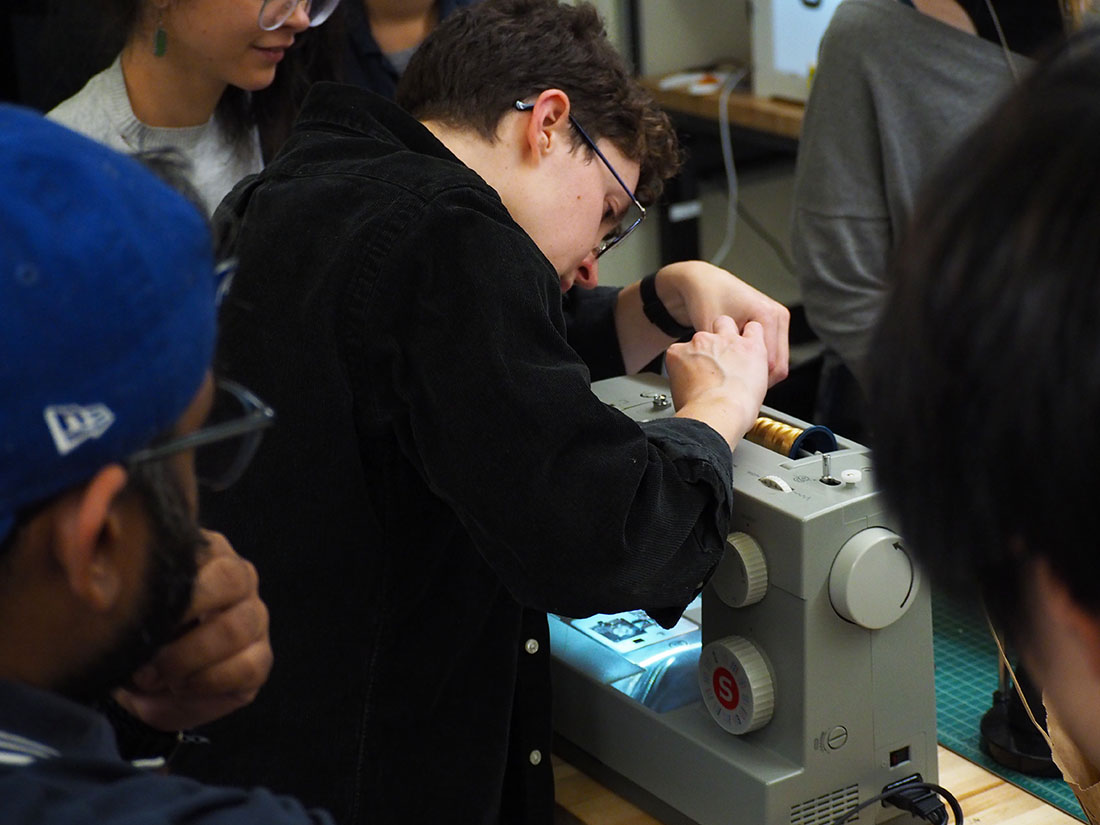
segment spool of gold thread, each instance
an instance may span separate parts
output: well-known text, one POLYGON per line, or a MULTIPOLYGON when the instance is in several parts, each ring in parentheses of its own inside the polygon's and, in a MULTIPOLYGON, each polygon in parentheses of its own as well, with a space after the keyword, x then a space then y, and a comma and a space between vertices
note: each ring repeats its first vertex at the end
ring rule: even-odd
POLYGON ((802 429, 775 420, 770 418, 761 416, 745 436, 747 440, 784 455, 790 455, 790 451, 798 437, 804 433, 802 429))
POLYGON ((835 436, 826 428, 818 426, 802 429, 767 417, 761 416, 745 436, 747 440, 786 456, 798 458, 803 451, 808 453, 833 451, 837 449, 835 436))

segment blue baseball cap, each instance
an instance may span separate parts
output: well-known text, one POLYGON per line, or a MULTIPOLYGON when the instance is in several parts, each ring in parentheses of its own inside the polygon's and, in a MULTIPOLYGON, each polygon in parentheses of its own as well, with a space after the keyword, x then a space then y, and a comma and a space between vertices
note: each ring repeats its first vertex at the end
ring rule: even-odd
POLYGON ((215 336, 215 274, 210 232, 205 219, 190 202, 139 163, 24 108, 0 104, 0 539, 9 533, 19 510, 87 480, 105 465, 118 462, 172 428, 197 393, 211 362, 215 336))

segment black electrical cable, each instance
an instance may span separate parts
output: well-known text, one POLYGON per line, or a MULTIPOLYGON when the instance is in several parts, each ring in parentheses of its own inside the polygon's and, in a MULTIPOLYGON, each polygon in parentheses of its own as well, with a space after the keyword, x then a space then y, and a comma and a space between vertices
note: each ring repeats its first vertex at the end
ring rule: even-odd
MULTIPOLYGON (((831 825, 842 825, 862 810, 878 802, 886 802, 901 795, 901 792, 913 789, 922 789, 932 791, 946 801, 950 807, 954 818, 954 825, 963 825, 963 815, 958 801, 951 793, 941 786, 933 783, 921 782, 914 782, 890 790, 875 796, 851 808, 831 823, 831 825)), ((889 802, 895 806, 914 814, 928 818, 926 814, 911 809, 902 804, 889 802)), ((946 820, 935 821, 927 819, 935 825, 946 825, 946 820)))
POLYGON ((795 266, 780 241, 763 226, 762 222, 751 213, 740 201, 737 206, 737 212, 741 218, 773 251, 786 271, 792 276, 796 276, 795 266))

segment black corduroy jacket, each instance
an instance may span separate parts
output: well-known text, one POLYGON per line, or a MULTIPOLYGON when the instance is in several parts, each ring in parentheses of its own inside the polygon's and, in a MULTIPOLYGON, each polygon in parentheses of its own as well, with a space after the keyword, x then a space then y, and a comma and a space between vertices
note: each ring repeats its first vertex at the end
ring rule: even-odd
POLYGON ((234 488, 204 504, 205 514, 259 570, 277 662, 256 703, 210 729, 211 752, 187 769, 227 782, 261 783, 329 808, 341 823, 549 823, 552 807, 547 611, 576 616, 643 607, 672 624, 718 561, 730 516, 732 461, 726 441, 700 421, 673 419, 640 425, 600 402, 589 390, 591 373, 574 342, 604 374, 623 369, 613 325, 614 290, 571 296, 567 323, 555 271, 489 186, 417 122, 384 99, 350 86, 316 85, 282 154, 258 176, 241 184, 222 207, 237 225, 239 271, 225 308, 219 358, 224 373, 250 387, 275 408, 279 418, 245 477, 234 488))

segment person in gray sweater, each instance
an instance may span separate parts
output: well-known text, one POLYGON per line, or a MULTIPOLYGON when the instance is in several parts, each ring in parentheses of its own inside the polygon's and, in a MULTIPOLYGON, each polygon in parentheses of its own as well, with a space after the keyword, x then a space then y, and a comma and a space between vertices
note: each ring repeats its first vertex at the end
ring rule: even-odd
POLYGON ((887 263, 903 225, 907 222, 920 185, 940 160, 1013 85, 1013 76, 1028 71, 1033 61, 1016 49, 1034 52, 1064 32, 1058 0, 995 0, 993 5, 1006 36, 1006 45, 1000 42, 984 0, 847 0, 838 7, 823 38, 811 95, 807 104, 797 162, 791 244, 810 325, 827 349, 814 419, 855 439, 866 439, 862 413, 862 365, 867 354, 870 331, 882 305, 888 284, 887 263))

